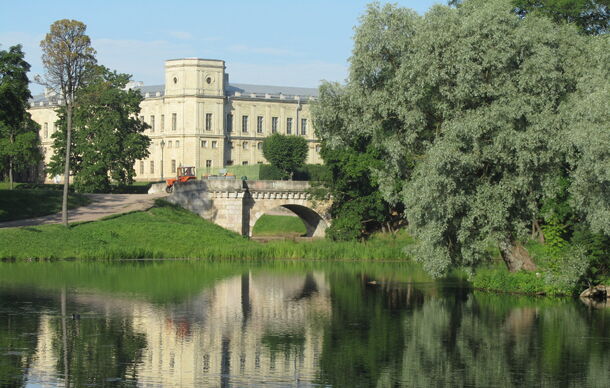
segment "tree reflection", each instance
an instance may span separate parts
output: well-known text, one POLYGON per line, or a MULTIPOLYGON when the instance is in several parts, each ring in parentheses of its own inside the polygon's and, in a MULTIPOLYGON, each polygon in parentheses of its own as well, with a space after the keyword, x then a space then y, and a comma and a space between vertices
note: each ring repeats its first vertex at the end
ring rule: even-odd
POLYGON ((610 337, 608 321, 599 315, 608 313, 603 311, 588 311, 570 300, 561 301, 479 293, 462 294, 457 290, 452 294, 446 289, 432 297, 408 284, 394 287, 373 286, 359 278, 349 276, 333 279, 331 292, 333 308, 333 320, 325 334, 324 351, 321 357, 320 383, 337 387, 360 386, 404 386, 409 387, 424 386, 582 386, 603 387, 610 386, 610 346, 598 339, 610 337))
POLYGON ((15 296, 11 291, 7 294, 0 292, 0 386, 13 387, 25 386, 27 380, 24 371, 28 369, 32 363, 37 343, 37 334, 39 323, 38 315, 32 313, 41 307, 39 299, 30 293, 19 293, 15 296))
POLYGON ((135 385, 137 377, 136 370, 138 364, 141 360, 142 352, 146 345, 146 339, 144 335, 135 331, 131 317, 108 314, 102 320, 98 317, 90 318, 83 316, 77 319, 71 315, 78 310, 78 306, 70 305, 68 296, 68 303, 67 312, 52 322, 53 338, 53 348, 57 362, 56 369, 58 375, 62 376, 68 385, 78 387, 90 385, 95 386, 105 386, 112 382, 121 382, 121 385, 135 385), (66 335, 63 334, 65 320, 66 335))

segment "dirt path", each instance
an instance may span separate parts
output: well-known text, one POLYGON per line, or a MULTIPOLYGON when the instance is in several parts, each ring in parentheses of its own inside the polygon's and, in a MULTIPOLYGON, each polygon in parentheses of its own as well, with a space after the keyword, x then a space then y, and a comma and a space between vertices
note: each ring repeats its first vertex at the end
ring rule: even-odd
MULTIPOLYGON (((89 194, 88 196, 92 201, 89 205, 83 206, 68 211, 69 218, 69 222, 74 222, 93 221, 111 215, 146 210, 152 207, 155 199, 167 196, 168 194, 164 193, 146 194, 89 194)), ((4 222, 0 222, 0 228, 30 226, 61 223, 61 212, 57 214, 28 219, 4 222)))

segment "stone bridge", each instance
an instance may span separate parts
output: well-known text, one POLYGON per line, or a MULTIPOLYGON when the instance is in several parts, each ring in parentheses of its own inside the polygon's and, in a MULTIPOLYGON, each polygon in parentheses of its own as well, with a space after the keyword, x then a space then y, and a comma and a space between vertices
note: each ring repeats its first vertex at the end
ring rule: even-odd
POLYGON ((281 207, 289 210, 300 217, 306 227, 308 237, 323 237, 331 220, 329 214, 330 201, 313 201, 308 192, 310 186, 308 182, 300 181, 228 180, 204 179, 176 185, 173 193, 169 196, 168 200, 185 208, 218 225, 246 236, 252 236, 252 230, 258 219, 267 212, 281 207))

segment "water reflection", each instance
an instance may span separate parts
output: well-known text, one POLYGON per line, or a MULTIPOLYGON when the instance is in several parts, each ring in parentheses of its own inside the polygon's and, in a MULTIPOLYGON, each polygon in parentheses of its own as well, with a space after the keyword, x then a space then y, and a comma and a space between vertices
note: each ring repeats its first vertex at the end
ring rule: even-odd
POLYGON ((472 293, 456 279, 432 284, 411 268, 402 266, 310 265, 284 267, 236 265, 229 271, 224 264, 183 268, 184 263, 169 263, 132 272, 126 263, 125 276, 141 273, 148 279, 158 279, 155 271, 191 273, 189 284, 175 285, 181 292, 169 292, 165 283, 163 293, 155 295, 144 279, 133 278, 129 287, 116 277, 122 272, 103 264, 62 268, 69 279, 71 270, 92 281, 89 287, 52 281, 55 275, 52 265, 34 263, 25 268, 3 263, 0 274, 0 386, 48 385, 53 386, 263 386, 406 386, 539 386, 543 385, 610 387, 610 310, 594 310, 570 300, 554 300, 472 293), (112 292, 113 284, 123 284, 120 292, 112 292), (25 271, 29 275, 20 279, 18 271, 25 271), (46 289, 35 288, 34 284, 46 284, 46 289))

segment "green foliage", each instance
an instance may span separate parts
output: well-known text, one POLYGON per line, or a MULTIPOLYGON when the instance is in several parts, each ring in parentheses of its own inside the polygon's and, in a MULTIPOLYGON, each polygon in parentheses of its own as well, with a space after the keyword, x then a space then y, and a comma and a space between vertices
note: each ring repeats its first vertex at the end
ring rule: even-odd
MULTIPOLYGON (((79 103, 74 110, 71 155, 71 168, 75 177, 75 187, 80 192, 110 192, 111 179, 121 186, 132 184, 135 175, 134 164, 137 159, 146 158, 150 139, 142 133, 147 128, 146 124, 137 119, 140 111, 140 104, 143 98, 138 90, 125 90, 125 86, 130 79, 129 75, 112 72, 103 67, 98 67, 96 75, 87 86, 81 89, 78 94, 79 103)), ((59 125, 60 130, 53 135, 55 152, 47 169, 51 175, 60 174, 64 167, 66 132, 66 111, 61 107, 59 125)))
POLYGON ((590 34, 600 34, 608 32, 610 25, 610 1, 606 0, 513 0, 512 2, 516 8, 515 11, 522 16, 533 13, 544 15, 556 22, 561 22, 574 23, 584 32, 590 34))
MULTIPOLYGON (((53 214, 57 213, 61 211, 62 194, 59 190, 18 188, 17 190, 0 190, 0 222, 31 218, 53 214)), ((71 193, 68 198, 68 203, 70 209, 90 203, 89 199, 84 195, 76 193, 71 193)))
POLYGON ((276 133, 266 138, 263 142, 263 155, 271 164, 279 169, 283 174, 285 178, 292 178, 295 171, 303 165, 307 157, 308 149, 307 142, 304 137, 294 136, 287 136, 276 133))
POLYGON ((333 149, 323 144, 321 155, 330 171, 331 179, 326 184, 333 199, 333 203, 330 210, 334 221, 327 230, 327 236, 334 240, 350 240, 361 239, 380 229, 382 225, 391 218, 391 212, 389 204, 384 200, 373 177, 372 169, 380 165, 379 153, 372 147, 368 146, 365 150, 358 150, 345 146, 333 149))
POLYGON ((17 175, 27 175, 28 170, 37 170, 38 163, 41 159, 40 146, 38 135, 39 126, 31 119, 31 115, 27 112, 28 106, 28 100, 31 96, 28 86, 29 81, 27 76, 30 66, 25 60, 21 45, 10 47, 8 51, 0 49, 0 177, 6 176, 12 183, 17 175))
POLYGON ((582 55, 576 63, 581 71, 575 91, 563 104, 561 114, 562 131, 559 146, 565 151, 569 169, 571 204, 577 214, 581 215, 594 233, 602 233, 610 237, 610 114, 610 89, 607 84, 610 77, 610 35, 607 34, 590 38, 582 55))

